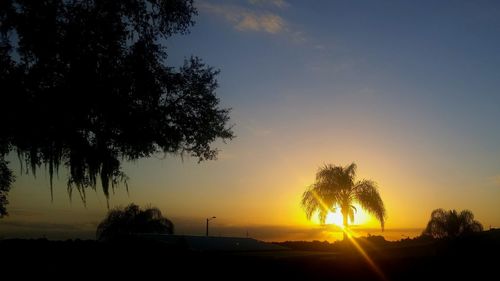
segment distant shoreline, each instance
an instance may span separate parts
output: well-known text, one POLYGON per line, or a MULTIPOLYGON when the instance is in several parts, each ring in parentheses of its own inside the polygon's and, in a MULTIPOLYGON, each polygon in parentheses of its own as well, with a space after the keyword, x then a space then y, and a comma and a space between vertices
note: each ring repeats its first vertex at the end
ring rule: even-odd
MULTIPOLYGON (((314 227, 310 228, 304 227, 254 226, 249 228, 239 227, 219 227, 214 229, 214 236, 229 237, 247 237, 247 232, 249 237, 268 242, 299 241, 325 241, 332 242, 342 239, 342 233, 339 229, 334 230, 323 227, 314 227)), ((95 231, 84 229, 61 229, 57 230, 47 229, 42 229, 34 227, 30 228, 28 224, 22 227, 18 227, 10 225, 4 225, 0 222, 0 239, 12 239, 10 238, 30 239, 45 238, 51 240, 87 239, 91 240, 95 239, 95 231)), ((388 241, 397 241, 402 239, 418 237, 422 232, 423 228, 391 228, 383 230, 374 228, 362 228, 352 227, 356 237, 373 236, 382 236, 388 241)), ((196 229, 180 229, 175 233, 181 235, 204 235, 203 231, 199 231, 196 229)))

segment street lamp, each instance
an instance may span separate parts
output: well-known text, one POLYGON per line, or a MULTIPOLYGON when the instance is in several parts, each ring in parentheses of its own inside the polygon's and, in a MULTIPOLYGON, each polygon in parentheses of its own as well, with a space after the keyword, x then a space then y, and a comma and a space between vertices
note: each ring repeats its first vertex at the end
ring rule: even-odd
POLYGON ((213 217, 209 218, 206 219, 206 235, 208 238, 209 234, 209 230, 208 229, 209 225, 209 221, 216 218, 214 215, 213 217))

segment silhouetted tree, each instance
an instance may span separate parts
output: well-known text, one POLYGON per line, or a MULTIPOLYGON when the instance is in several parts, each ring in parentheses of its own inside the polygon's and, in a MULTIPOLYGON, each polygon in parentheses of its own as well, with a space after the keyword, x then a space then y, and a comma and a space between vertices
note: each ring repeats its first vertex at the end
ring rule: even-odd
POLYGON ((451 210, 447 211, 443 209, 437 209, 432 212, 430 220, 422 234, 436 238, 455 237, 476 232, 483 231, 483 226, 478 221, 474 220, 474 216, 472 212, 468 210, 464 210, 459 213, 455 210, 451 210))
POLYGON ((194 23, 192 18, 197 12, 191 0, 70 0, 6 0, 0 2, 0 119, 2 123, 0 130, 0 160, 12 151, 16 151, 26 171, 31 170, 34 175, 43 163, 50 176, 51 189, 53 173, 62 165, 69 169, 68 190, 76 187, 85 203, 85 188, 95 188, 99 178, 105 195, 109 197, 109 187, 128 179, 121 169, 122 161, 148 157, 156 153, 184 154, 196 157, 199 161, 216 158, 217 150, 210 146, 217 139, 227 140, 233 138, 233 133, 228 126, 229 110, 220 107, 216 92, 218 71, 204 64, 198 57, 186 59, 183 66, 177 69, 167 66, 167 51, 165 44, 171 36, 177 33, 185 34, 194 23))
POLYGON ((174 227, 173 223, 162 215, 161 211, 157 208, 151 207, 143 209, 133 203, 124 208, 116 208, 109 211, 105 219, 98 225, 96 235, 98 240, 103 241, 107 241, 133 234, 149 233, 164 234, 174 234, 174 227))
POLYGON ((14 177, 12 174, 11 170, 8 168, 7 163, 4 159, 0 159, 0 218, 1 218, 8 214, 6 207, 7 203, 8 205, 7 195, 10 189, 11 184, 14 179, 14 177))
MULTIPOLYGON (((353 163, 346 167, 338 166, 326 165, 318 170, 316 174, 316 180, 303 194, 301 203, 309 220, 314 214, 318 213, 320 222, 324 223, 328 212, 333 211, 339 207, 343 217, 343 224, 347 229, 349 220, 354 221, 354 214, 356 210, 352 203, 356 202, 359 203, 363 209, 374 215, 380 222, 383 230, 386 216, 385 208, 375 183, 370 180, 355 181, 357 164, 353 163)), ((344 231, 344 241, 347 235, 344 231)))

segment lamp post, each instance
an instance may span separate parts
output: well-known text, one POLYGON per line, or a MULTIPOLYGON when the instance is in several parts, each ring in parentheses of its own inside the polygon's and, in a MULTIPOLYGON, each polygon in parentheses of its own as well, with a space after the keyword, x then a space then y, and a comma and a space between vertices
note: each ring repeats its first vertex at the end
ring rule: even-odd
POLYGON ((209 234, 209 221, 216 218, 214 215, 213 217, 209 218, 206 219, 206 235, 208 238, 209 234))

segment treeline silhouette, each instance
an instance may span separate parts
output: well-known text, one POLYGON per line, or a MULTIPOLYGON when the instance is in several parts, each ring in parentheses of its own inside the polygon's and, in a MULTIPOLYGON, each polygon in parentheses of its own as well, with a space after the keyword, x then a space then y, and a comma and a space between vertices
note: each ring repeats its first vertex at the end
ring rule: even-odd
MULTIPOLYGON (((418 247, 426 246, 427 247, 441 246, 456 243, 462 243, 472 236, 472 240, 484 237, 493 237, 497 234, 500 239, 500 234, 499 230, 492 230, 486 234, 483 230, 482 224, 474 219, 473 213, 469 210, 464 210, 460 212, 453 210, 447 211, 441 208, 432 211, 430 220, 421 235, 413 238, 407 238, 397 241, 387 241, 383 236, 377 235, 369 235, 365 237, 352 237, 356 242, 369 247, 383 248, 418 247)), ((274 243, 295 250, 316 251, 342 251, 352 243, 348 241, 339 241, 331 242, 314 240, 316 241, 294 241, 276 242, 274 243)))
MULTIPOLYGON (((153 239, 151 235, 144 236, 140 233, 169 233, 174 230, 158 209, 152 207, 142 208, 134 204, 125 207, 110 210, 99 226, 98 234, 104 235, 107 229, 113 229, 111 237, 117 239, 50 241, 45 239, 29 240, 0 240, 0 248, 2 252, 2 276, 19 279, 28 278, 53 278, 57 276, 70 276, 76 272, 80 278, 94 278, 97 274, 100 278, 127 279, 136 278, 143 279, 173 276, 184 279, 249 280, 273 278, 277 279, 306 280, 460 280, 464 278, 483 279, 497 274, 497 266, 500 261, 500 229, 491 229, 487 231, 473 231, 445 237, 427 235, 425 231, 419 237, 403 239, 399 241, 386 241, 383 236, 371 235, 331 243, 324 241, 297 241, 275 242, 275 244, 286 247, 289 251, 240 252, 194 251, 185 246, 173 247, 168 243, 153 239), (361 253, 355 244, 364 249, 361 253)), ((434 211, 429 224, 435 223, 437 212, 446 214, 443 218, 455 218, 456 211, 434 211)), ((472 215, 463 215, 470 218, 464 221, 476 225, 472 215)))
MULTIPOLYGON (((352 239, 358 243, 364 245, 370 245, 370 247, 388 248, 395 247, 420 246, 433 243, 437 240, 427 236, 420 236, 413 238, 407 238, 396 241, 387 241, 383 236, 377 235, 371 235, 364 237, 353 237, 352 239)), ((294 250, 313 251, 322 251, 329 252, 342 251, 346 250, 346 247, 350 247, 351 242, 347 241, 336 241, 332 242, 315 240, 313 241, 295 241, 273 242, 274 243, 294 250)))
MULTIPOLYGON (((296 251, 232 253, 216 252, 196 252, 173 250, 165 245, 152 240, 139 240, 115 243, 108 243, 86 240, 51 241, 43 239, 36 240, 0 240, 0 248, 2 252, 2 277, 19 280, 26 278, 65 278, 78 274, 78 278, 112 278, 116 279, 147 278, 166 278, 233 280, 237 279, 250 280, 271 278, 293 280, 381 280, 361 254, 347 247, 332 252, 318 251, 325 247, 333 247, 324 242, 284 242, 280 244, 294 248, 294 244, 303 246, 296 247, 296 251), (305 251, 305 243, 313 245, 314 249, 305 251)), ((500 229, 493 229, 451 239, 436 239, 428 237, 424 240, 414 239, 404 239, 398 242, 385 241, 376 236, 368 239, 362 238, 357 240, 379 269, 384 273, 388 280, 462 280, 469 277, 473 280, 486 279, 496 276, 498 264, 500 260, 500 229)))

